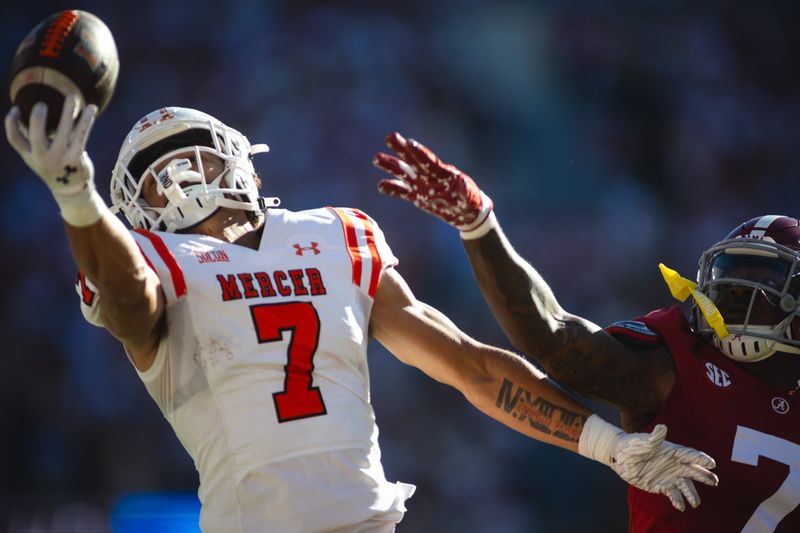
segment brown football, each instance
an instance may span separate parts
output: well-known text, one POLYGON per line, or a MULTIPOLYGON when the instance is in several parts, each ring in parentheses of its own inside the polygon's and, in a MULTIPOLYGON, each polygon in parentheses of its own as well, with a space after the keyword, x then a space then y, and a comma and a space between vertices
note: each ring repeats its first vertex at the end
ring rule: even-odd
POLYGON ((52 132, 58 124, 65 95, 74 92, 82 96, 82 105, 96 104, 101 112, 109 103, 115 87, 119 70, 118 54, 112 34, 106 25, 95 15, 82 10, 66 10, 51 15, 30 31, 19 46, 12 61, 10 76, 10 96, 12 103, 20 108, 22 121, 26 126, 31 109, 36 102, 43 101, 48 105, 47 131, 52 132))

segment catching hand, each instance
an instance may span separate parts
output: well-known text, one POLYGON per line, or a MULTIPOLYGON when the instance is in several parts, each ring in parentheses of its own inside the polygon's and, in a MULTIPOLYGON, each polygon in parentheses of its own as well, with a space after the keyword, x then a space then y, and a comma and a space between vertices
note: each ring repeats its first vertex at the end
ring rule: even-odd
POLYGON ((86 226, 100 219, 100 205, 104 205, 94 189, 94 166, 86 150, 87 140, 97 113, 96 105, 88 105, 78 116, 79 96, 69 94, 65 99, 59 124, 51 138, 46 135, 47 106, 39 101, 32 109, 27 132, 21 127, 19 107, 12 107, 5 120, 6 133, 9 142, 27 164, 49 187, 61 209, 62 218, 73 226, 86 226))
POLYGON ((718 483, 718 477, 707 469, 715 468, 715 462, 710 456, 692 448, 677 445, 664 440, 668 429, 664 424, 658 424, 650 434, 642 433, 627 434, 623 432, 618 435, 613 447, 610 467, 624 480, 630 484, 648 492, 662 494, 668 497, 675 508, 681 511, 685 510, 684 497, 692 507, 697 507, 701 502, 693 481, 697 481, 715 487, 718 483))
POLYGON ((586 421, 579 440, 578 450, 580 454, 608 465, 626 482, 642 490, 667 496, 675 508, 681 511, 685 510, 685 498, 693 508, 701 504, 693 480, 713 486, 718 484, 718 477, 708 470, 716 466, 713 458, 704 453, 691 448, 677 445, 665 440, 667 428, 664 424, 656 425, 651 433, 627 433, 593 413, 586 421))
POLYGON ((463 238, 476 238, 488 232, 487 221, 491 224, 492 200, 480 190, 473 179, 452 165, 444 163, 429 149, 412 139, 406 139, 396 131, 386 137, 386 143, 397 155, 395 156, 383 153, 376 154, 373 160, 374 166, 394 176, 379 182, 378 189, 381 193, 409 201, 421 209, 441 219, 460 230, 463 238))

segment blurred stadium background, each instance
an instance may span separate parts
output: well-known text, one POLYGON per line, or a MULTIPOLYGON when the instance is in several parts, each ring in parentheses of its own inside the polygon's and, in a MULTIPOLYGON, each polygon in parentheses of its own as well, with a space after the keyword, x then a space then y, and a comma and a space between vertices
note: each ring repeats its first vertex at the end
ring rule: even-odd
MULTIPOLYGON (((97 123, 90 144, 101 192, 108 199, 108 178, 122 139, 138 117, 165 104, 194 107, 211 113, 273 151, 257 161, 268 194, 281 196, 284 207, 297 210, 325 205, 358 206, 379 220, 417 297, 443 310, 463 329, 484 342, 510 346, 484 304, 454 231, 405 204, 379 196, 374 187, 381 175, 369 162, 392 128, 420 140, 476 178, 496 203, 498 216, 518 250, 542 271, 565 307, 604 325, 673 303, 656 267, 659 260, 693 278, 699 253, 740 221, 768 212, 798 216, 800 93, 798 10, 787 2, 633 0, 568 2, 522 0, 402 2, 143 0, 127 3, 32 1, 5 5, 0 23, 0 71, 6 72, 19 40, 39 21, 61 8, 83 8, 100 16, 115 33, 122 69, 114 100, 97 123)), ((170 531, 196 531, 196 472, 112 337, 82 321, 72 286, 75 271, 54 203, 5 141, 0 146, 4 176, 0 207, 0 276, 3 282, 0 328, 0 531, 155 531, 153 519, 170 531)), ((525 438, 473 410, 458 394, 404 366, 375 343, 370 360, 375 404, 387 476, 419 486, 398 532, 618 532, 626 529, 625 486, 607 468, 525 438)), ((614 411, 592 404, 613 421, 614 411)))

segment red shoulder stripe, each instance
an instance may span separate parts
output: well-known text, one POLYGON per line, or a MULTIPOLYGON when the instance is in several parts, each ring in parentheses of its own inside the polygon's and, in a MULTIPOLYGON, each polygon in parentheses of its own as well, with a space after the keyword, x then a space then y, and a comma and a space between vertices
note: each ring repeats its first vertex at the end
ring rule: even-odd
POLYGON ((91 290, 88 286, 86 282, 84 273, 79 270, 78 273, 78 282, 80 286, 82 299, 83 303, 91 308, 95 296, 95 292, 91 290))
POLYGON ((381 270, 381 259, 375 241, 372 226, 366 214, 356 209, 352 209, 355 216, 363 221, 368 249, 369 249, 372 263, 370 283, 368 291, 369 296, 373 297, 376 291, 381 270))
POLYGON ((161 259, 163 260, 169 270, 173 285, 175 289, 176 297, 181 297, 187 293, 187 286, 181 269, 177 262, 164 243, 162 239, 155 234, 147 230, 141 229, 135 229, 134 231, 148 239, 151 243, 161 259))
POLYGON ((361 282, 362 264, 361 254, 359 250, 354 226, 348 215, 338 208, 330 208, 339 219, 342 225, 344 231, 347 250, 351 260, 353 277, 352 278, 355 285, 360 286, 361 282))

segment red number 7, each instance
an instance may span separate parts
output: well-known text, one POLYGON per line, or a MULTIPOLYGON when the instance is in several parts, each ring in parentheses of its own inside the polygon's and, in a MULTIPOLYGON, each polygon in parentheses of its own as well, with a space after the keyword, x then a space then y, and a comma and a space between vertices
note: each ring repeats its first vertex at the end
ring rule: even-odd
POLYGON ((282 332, 289 331, 290 335, 285 372, 284 389, 273 394, 278 421, 283 422, 326 414, 326 408, 319 388, 312 385, 313 359, 318 345, 320 324, 318 315, 313 305, 308 302, 291 302, 287 303, 255 305, 250 307, 259 343, 277 342, 282 340, 282 332))

